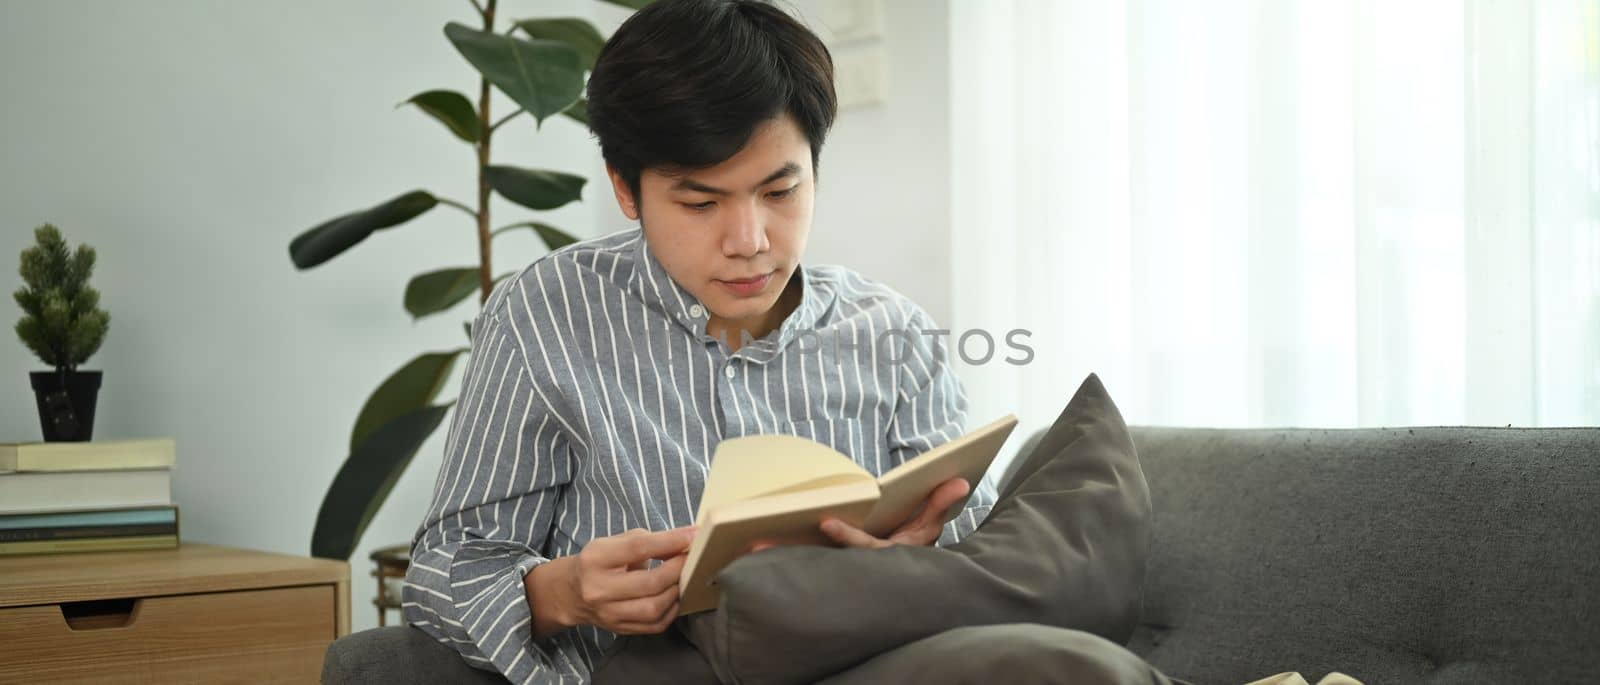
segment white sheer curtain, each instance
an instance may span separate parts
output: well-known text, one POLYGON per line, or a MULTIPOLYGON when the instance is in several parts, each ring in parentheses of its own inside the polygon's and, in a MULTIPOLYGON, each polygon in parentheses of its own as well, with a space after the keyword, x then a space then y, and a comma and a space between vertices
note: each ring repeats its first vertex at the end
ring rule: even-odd
POLYGON ((1015 410, 1031 429, 1046 424, 1087 371, 1099 372, 1131 423, 1205 426, 1600 425, 1600 14, 1595 0, 1205 0, 956 0, 952 4, 953 329, 1029 329, 1036 356, 1027 366, 957 364, 972 396, 975 420, 1015 410))

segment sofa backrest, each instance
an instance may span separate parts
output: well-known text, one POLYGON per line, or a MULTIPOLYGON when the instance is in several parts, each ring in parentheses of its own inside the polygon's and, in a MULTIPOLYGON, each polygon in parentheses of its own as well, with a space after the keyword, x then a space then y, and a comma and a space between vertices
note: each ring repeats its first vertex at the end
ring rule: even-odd
POLYGON ((1282 671, 1299 670, 1313 681, 1330 671, 1341 671, 1369 683, 1511 683, 1591 681, 1600 665, 1600 428, 1548 429, 1476 428, 1415 428, 1343 430, 1231 430, 1135 427, 1132 432, 1152 494, 1154 527, 1141 626, 1131 648, 1170 675, 1197 683, 1243 683, 1282 671))

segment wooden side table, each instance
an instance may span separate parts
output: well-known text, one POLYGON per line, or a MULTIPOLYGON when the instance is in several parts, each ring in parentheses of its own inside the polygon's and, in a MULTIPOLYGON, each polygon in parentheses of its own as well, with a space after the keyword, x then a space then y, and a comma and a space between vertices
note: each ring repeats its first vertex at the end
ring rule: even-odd
POLYGON ((349 632, 349 565, 342 562, 184 542, 177 549, 0 557, 0 682, 277 683, 317 681, 327 645, 349 632))

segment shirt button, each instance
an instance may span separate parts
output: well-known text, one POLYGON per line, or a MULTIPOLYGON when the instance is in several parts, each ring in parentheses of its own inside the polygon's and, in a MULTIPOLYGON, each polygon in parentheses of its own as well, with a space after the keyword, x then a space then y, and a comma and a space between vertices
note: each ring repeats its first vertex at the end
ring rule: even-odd
POLYGON ((730 365, 725 368, 725 376, 730 379, 734 378, 736 374, 734 367, 730 365))
POLYGON ((704 308, 698 304, 690 306, 689 313, 692 318, 699 318, 704 315, 704 308))

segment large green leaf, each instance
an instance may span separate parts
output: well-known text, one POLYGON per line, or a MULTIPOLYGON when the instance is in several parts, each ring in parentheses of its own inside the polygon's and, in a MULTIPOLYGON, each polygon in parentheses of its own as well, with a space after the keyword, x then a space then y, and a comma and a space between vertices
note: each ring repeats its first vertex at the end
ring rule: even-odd
POLYGON ((551 210, 581 199, 581 191, 586 182, 583 177, 567 173, 507 166, 490 166, 485 169, 486 180, 494 190, 511 201, 535 210, 551 210))
POLYGON ((577 100, 583 89, 583 66, 578 51, 565 43, 550 40, 517 38, 509 35, 480 31, 452 22, 445 26, 445 33, 461 54, 487 79, 541 122, 545 119, 566 109, 577 100))
POLYGON ((348 560, 370 522, 420 447, 436 429, 454 403, 428 406, 405 413, 382 425, 350 453, 329 487, 318 513, 311 544, 311 554, 316 557, 348 560))
POLYGON ((587 111, 587 99, 580 99, 570 107, 561 113, 586 127, 590 126, 587 111))
POLYGON ((366 439, 383 425, 403 414, 431 404, 448 378, 458 356, 467 351, 466 347, 449 351, 425 353, 416 357, 388 377, 368 398, 359 413, 351 434, 350 447, 352 452, 366 439))
POLYGON ((419 189, 399 196, 374 207, 336 217, 304 232, 292 240, 289 247, 291 259, 298 269, 308 269, 327 261, 363 240, 373 232, 409 221, 433 208, 438 200, 431 194, 419 189))
POLYGON ((455 91, 443 90, 431 90, 416 95, 396 107, 414 103, 423 111, 441 122, 463 141, 474 143, 480 139, 481 123, 475 109, 467 97, 455 91))
POLYGON ((540 18, 520 21, 515 25, 532 38, 561 42, 574 48, 579 53, 580 63, 585 70, 591 70, 598 54, 604 44, 604 39, 596 28, 585 20, 578 18, 540 18))
POLYGON ((651 4, 654 0, 603 0, 606 2, 631 9, 638 10, 643 8, 651 4))
POLYGON ((494 231, 494 235, 522 228, 530 228, 534 230, 548 249, 553 251, 570 244, 577 242, 577 238, 553 226, 540 222, 524 222, 499 228, 494 231))
POLYGON ((438 270, 418 275, 411 279, 405 290, 404 305, 407 311, 417 318, 449 309, 476 291, 479 286, 479 270, 476 266, 438 270))

